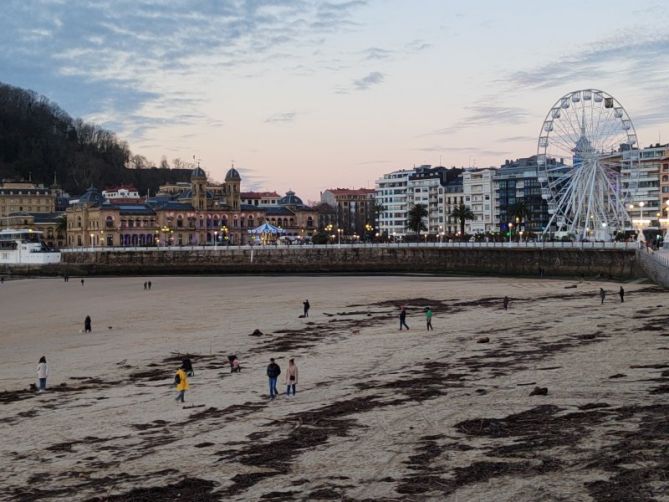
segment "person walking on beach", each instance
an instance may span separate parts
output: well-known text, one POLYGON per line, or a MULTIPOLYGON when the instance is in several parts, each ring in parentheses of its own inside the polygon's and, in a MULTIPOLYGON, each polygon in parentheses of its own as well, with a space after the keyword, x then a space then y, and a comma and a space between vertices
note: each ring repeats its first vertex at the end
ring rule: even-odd
POLYGON ((401 332, 403 326, 408 330, 410 329, 406 322, 406 314, 407 316, 406 307, 401 305, 401 309, 399 317, 400 321, 400 330, 401 332))
POLYGON ((277 380, 281 372, 281 370, 278 364, 276 364, 275 359, 271 357, 270 362, 267 368, 267 374, 269 381, 270 399, 274 400, 276 396, 278 396, 277 384, 277 380))
POLYGON ((624 298, 625 292, 623 287, 621 286, 619 291, 619 295, 620 297, 621 303, 624 303, 624 298))
POLYGON ((603 304, 606 296, 606 293, 604 289, 602 288, 600 288, 600 292, 599 293, 601 301, 601 304, 603 304))
POLYGON ((433 313, 430 307, 426 307, 425 312, 426 323, 427 331, 433 330, 432 323, 432 319, 433 313))
POLYGON ((81 286, 84 286, 85 280, 83 278, 80 280, 81 286))
POLYGON ((189 387, 187 379, 187 375, 185 369, 182 365, 177 371, 174 379, 176 387, 177 392, 177 396, 175 400, 178 402, 184 403, 185 392, 189 389, 189 387))
POLYGON ((189 356, 186 356, 182 361, 182 367, 186 373, 188 377, 190 377, 194 376, 194 371, 191 360, 190 360, 189 356))
POLYGON ((295 363, 294 359, 290 358, 286 374, 286 387, 287 385, 286 394, 289 397, 292 389, 293 396, 295 396, 296 390, 296 386, 298 382, 298 369, 295 363))
POLYGON ((4 276, 3 276, 1 277, 0 278, 0 285, 4 285, 4 276))
POLYGON ((147 286, 148 284, 148 290, 151 290, 152 285, 151 281, 148 281, 147 286))
POLYGON ((92 331, 91 324, 91 317, 88 315, 87 315, 84 321, 84 331, 85 333, 89 333, 92 331))
POLYGON ((38 387, 38 392, 42 392, 46 390, 46 385, 48 374, 48 367, 45 356, 42 356, 39 360, 37 368, 37 375, 39 384, 38 387))
POLYGON ((505 296, 503 300, 503 306, 504 310, 508 310, 508 308, 510 300, 508 296, 505 296))
POLYGON ((148 285, 149 284, 145 281, 143 285, 144 286, 144 290, 147 290, 148 285))
POLYGON ((308 299, 307 299, 303 302, 303 306, 304 314, 303 312, 304 317, 309 317, 308 312, 309 314, 310 304, 308 299))

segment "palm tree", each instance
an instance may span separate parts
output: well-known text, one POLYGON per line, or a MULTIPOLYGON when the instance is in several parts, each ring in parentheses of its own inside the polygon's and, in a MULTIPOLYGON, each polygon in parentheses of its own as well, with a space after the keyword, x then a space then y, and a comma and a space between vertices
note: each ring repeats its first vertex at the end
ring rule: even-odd
POLYGON ((463 237, 465 234, 465 220, 475 220, 476 216, 475 215, 470 208, 463 203, 460 203, 460 205, 454 209, 450 215, 453 219, 459 220, 460 226, 460 232, 463 237))
POLYGON ((424 205, 420 204, 416 204, 408 213, 407 223, 406 226, 417 234, 420 234, 420 230, 427 230, 427 227, 424 225, 423 220, 424 217, 428 216, 428 212, 424 205))

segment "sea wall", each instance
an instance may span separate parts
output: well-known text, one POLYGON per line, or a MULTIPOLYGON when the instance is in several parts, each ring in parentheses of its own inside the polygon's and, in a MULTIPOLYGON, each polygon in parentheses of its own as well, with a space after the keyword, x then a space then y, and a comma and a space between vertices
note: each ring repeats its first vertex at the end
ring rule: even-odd
POLYGON ((646 249, 642 249, 637 252, 638 256, 638 262, 646 276, 647 276, 657 284, 665 288, 669 288, 669 253, 653 252, 646 249))
MULTIPOLYGON (((356 247, 340 248, 336 246, 320 247, 294 246, 267 248, 229 248, 188 250, 172 249, 154 250, 150 249, 138 250, 80 251, 62 253, 62 264, 40 268, 39 273, 44 275, 68 273, 74 275, 219 274, 262 273, 405 273, 511 275, 537 276, 541 268, 546 276, 597 277, 627 279, 642 277, 643 273, 634 250, 618 249, 532 249, 494 248, 386 247, 356 247)), ((23 270, 13 269, 14 273, 35 274, 35 268, 23 270)))

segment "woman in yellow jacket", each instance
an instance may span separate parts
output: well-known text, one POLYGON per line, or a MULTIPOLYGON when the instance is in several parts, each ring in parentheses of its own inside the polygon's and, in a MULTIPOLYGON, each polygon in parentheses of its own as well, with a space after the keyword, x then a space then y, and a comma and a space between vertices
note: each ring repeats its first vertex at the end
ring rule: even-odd
POLYGON ((184 402, 185 391, 189 389, 187 378, 187 374, 183 365, 177 370, 175 377, 176 389, 178 392, 176 399, 177 402, 185 403, 184 402))

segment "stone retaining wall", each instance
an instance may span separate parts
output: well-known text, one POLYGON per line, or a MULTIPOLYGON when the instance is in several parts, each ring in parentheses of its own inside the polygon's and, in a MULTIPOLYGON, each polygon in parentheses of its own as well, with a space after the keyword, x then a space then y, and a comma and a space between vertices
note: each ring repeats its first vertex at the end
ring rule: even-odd
MULTIPOLYGON (((336 248, 288 247, 284 248, 224 249, 210 249, 193 251, 165 250, 87 252, 69 252, 62 255, 63 263, 38 269, 42 275, 69 273, 75 275, 211 274, 270 273, 447 273, 494 275, 514 275, 537 276, 541 267, 548 276, 595 277, 626 279, 642 277, 643 273, 634 250, 573 249, 487 249, 410 247, 400 248, 336 248)), ((26 268, 23 273, 35 274, 37 269, 26 268)), ((22 273, 20 269, 13 269, 13 273, 22 273)))

